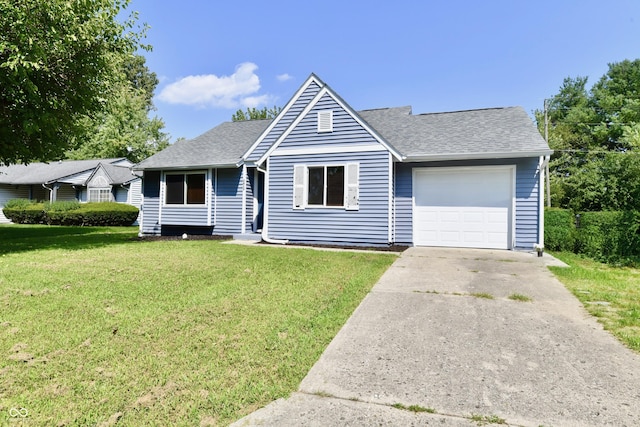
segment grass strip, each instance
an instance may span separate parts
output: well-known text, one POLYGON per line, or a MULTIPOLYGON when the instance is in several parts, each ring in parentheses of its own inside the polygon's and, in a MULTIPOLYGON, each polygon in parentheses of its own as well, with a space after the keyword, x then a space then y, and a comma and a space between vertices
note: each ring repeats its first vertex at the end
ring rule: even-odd
POLYGON ((569 268, 550 267, 551 270, 566 287, 582 302, 586 309, 600 321, 604 327, 631 349, 640 352, 640 285, 640 269, 625 267, 614 267, 571 253, 563 252, 553 254, 569 265, 569 268))

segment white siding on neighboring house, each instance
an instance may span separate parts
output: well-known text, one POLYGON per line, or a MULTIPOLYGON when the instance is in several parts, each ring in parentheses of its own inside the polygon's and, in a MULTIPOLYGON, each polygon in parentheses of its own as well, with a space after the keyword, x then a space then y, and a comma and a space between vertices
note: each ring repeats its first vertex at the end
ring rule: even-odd
POLYGON ((129 184, 128 191, 128 198, 126 202, 140 209, 142 202, 142 179, 136 179, 129 184))
POLYGON ((2 209, 8 200, 20 198, 21 199, 29 199, 29 186, 20 186, 0 184, 0 223, 9 223, 10 221, 3 215, 2 209))

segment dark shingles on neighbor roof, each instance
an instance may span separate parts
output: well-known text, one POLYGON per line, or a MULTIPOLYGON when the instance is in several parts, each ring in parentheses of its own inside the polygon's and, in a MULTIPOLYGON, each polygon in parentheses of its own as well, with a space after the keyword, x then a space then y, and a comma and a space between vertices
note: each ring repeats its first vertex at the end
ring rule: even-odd
MULTIPOLYGON (((513 156, 512 157, 551 154, 549 148, 524 110, 520 107, 496 108, 412 115, 410 106, 359 111, 359 115, 363 119, 405 158, 420 160, 453 158, 464 159, 513 156)), ((138 164, 134 169, 188 168, 214 166, 230 166, 239 164, 243 155, 270 124, 272 120, 251 120, 238 122, 226 122, 191 140, 180 141, 138 164)))
POLYGON ((70 161, 63 161, 47 163, 33 163, 26 165, 20 164, 0 167, 0 183, 17 185, 19 184, 26 185, 48 183, 62 180, 66 177, 84 172, 96 168, 100 163, 111 164, 127 160, 123 158, 114 158, 112 159, 82 160, 70 161))
POLYGON ((133 169, 176 168, 187 168, 211 166, 229 166, 238 164, 242 156, 268 126, 272 120, 248 120, 250 121, 225 122, 201 135, 193 139, 178 141, 166 149, 137 164, 133 169))

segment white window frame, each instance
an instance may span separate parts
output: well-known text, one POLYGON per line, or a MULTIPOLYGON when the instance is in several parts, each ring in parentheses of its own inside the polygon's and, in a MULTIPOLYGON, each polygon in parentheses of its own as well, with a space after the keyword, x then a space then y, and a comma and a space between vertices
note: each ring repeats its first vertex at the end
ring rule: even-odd
POLYGON ((201 207, 206 206, 208 197, 207 184, 207 180, 208 176, 207 171, 177 171, 173 172, 165 172, 163 178, 162 185, 163 183, 163 206, 172 207, 201 207), (204 199, 203 203, 187 203, 188 192, 187 181, 187 175, 204 175, 204 199), (182 203, 167 203, 167 191, 166 178, 171 175, 183 175, 183 199, 182 203))
POLYGON ((87 200, 89 202, 109 202, 113 201, 113 195, 111 187, 88 187, 87 200), (92 192, 98 192, 97 200, 92 199, 92 192), (106 194, 106 199, 102 196, 106 194))
POLYGON ((298 210, 303 210, 307 208, 338 209, 342 210, 355 211, 359 210, 359 163, 329 163, 327 164, 298 164, 294 165, 293 190, 293 209, 298 210), (339 206, 331 206, 327 205, 327 169, 333 167, 343 167, 343 203, 339 206), (323 179, 323 204, 309 204, 309 168, 324 168, 323 179))

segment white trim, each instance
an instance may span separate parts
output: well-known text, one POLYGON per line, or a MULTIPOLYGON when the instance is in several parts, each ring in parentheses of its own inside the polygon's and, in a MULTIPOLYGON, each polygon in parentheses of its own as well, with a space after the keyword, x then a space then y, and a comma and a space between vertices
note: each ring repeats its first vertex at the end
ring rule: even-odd
POLYGON ((545 183, 545 166, 546 156, 540 156, 539 161, 539 174, 538 197, 539 208, 538 217, 538 248, 544 248, 544 217, 545 195, 544 187, 545 183))
POLYGON ((511 196, 510 211, 508 217, 509 224, 508 225, 509 234, 507 242, 508 249, 513 250, 515 246, 516 220, 516 177, 517 167, 514 163, 509 165, 482 165, 476 166, 430 167, 417 167, 412 169, 412 240, 414 247, 416 243, 416 230, 415 223, 416 213, 415 192, 416 188, 415 183, 417 173, 437 175, 437 174, 443 172, 471 171, 484 170, 507 170, 510 172, 511 186, 511 196))
POLYGON ((205 185, 205 189, 206 193, 205 195, 205 199, 207 203, 207 227, 212 225, 211 215, 212 211, 212 199, 211 195, 212 185, 211 181, 212 179, 212 169, 207 169, 207 175, 205 185))
POLYGON ((217 212, 218 190, 218 168, 214 168, 214 190, 213 211, 213 226, 214 228, 217 224, 217 212))
MULTIPOLYGON (((314 83, 321 88, 325 85, 318 77, 313 74, 309 77, 292 97, 278 115, 258 138, 254 143, 243 155, 241 158, 244 162, 273 129, 289 111, 298 100, 303 93, 314 83)), ((256 162, 259 164, 262 162, 256 162)))
POLYGON ((388 242, 391 243, 393 242, 395 234, 393 228, 395 220, 394 209, 393 210, 394 202, 393 191, 395 174, 393 161, 391 156, 389 156, 388 165, 388 187, 389 185, 388 192, 388 242))
POLYGON ((360 162, 350 162, 345 165, 344 172, 344 209, 348 211, 358 211, 360 207, 360 162), (355 191, 355 200, 351 197, 355 191), (355 179, 355 184, 352 183, 355 179), (353 203, 350 202, 353 199, 353 203), (354 189, 354 191, 350 190, 354 189))
POLYGON ((317 104, 323 96, 328 95, 346 112, 375 139, 398 160, 402 160, 402 156, 392 147, 372 128, 360 118, 358 114, 327 86, 324 86, 308 104, 296 118, 278 138, 255 164, 262 164, 278 147, 289 135, 317 104))
POLYGON ((256 167, 254 170, 254 186, 253 191, 252 210, 253 214, 252 223, 252 233, 258 230, 258 226, 259 204, 258 198, 259 190, 259 173, 256 167))
POLYGON ((375 151, 389 151, 379 144, 353 145, 331 144, 333 145, 326 145, 319 147, 314 146, 301 148, 290 148, 292 149, 278 148, 271 153, 272 156, 310 155, 319 154, 346 153, 372 152, 375 151))
POLYGON ((164 198, 165 188, 166 183, 165 180, 165 174, 162 172, 160 172, 160 185, 159 200, 158 225, 162 225, 162 215, 164 203, 163 205, 164 198))
POLYGON ((247 208, 246 203, 247 187, 246 182, 247 180, 246 165, 243 165, 241 173, 242 191, 241 217, 241 221, 242 221, 240 229, 241 230, 241 234, 245 234, 246 230, 246 212, 247 208))

